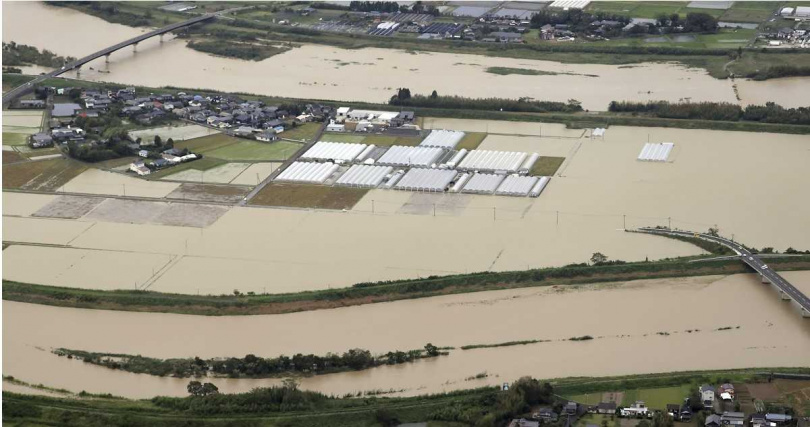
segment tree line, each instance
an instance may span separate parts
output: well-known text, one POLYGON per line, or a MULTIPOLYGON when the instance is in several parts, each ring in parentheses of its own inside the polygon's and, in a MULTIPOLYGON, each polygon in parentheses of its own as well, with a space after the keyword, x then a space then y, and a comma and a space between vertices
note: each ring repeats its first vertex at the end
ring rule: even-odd
POLYGON ((609 104, 608 111, 622 113, 639 113, 661 118, 682 119, 691 119, 717 121, 743 121, 803 125, 810 125, 810 107, 786 108, 772 102, 768 102, 764 105, 751 105, 744 107, 734 104, 722 102, 672 103, 665 101, 635 102, 629 101, 614 101, 609 104))
POLYGON ((220 56, 246 60, 259 61, 287 51, 289 49, 250 43, 241 43, 221 41, 191 41, 186 45, 190 48, 202 52, 220 56))
POLYGON ((419 359, 439 356, 448 354, 429 342, 424 348, 407 351, 392 351, 376 356, 364 349, 351 349, 341 354, 335 353, 328 353, 324 356, 312 354, 296 354, 291 357, 282 355, 274 358, 263 358, 250 354, 242 358, 237 357, 204 359, 197 357, 192 358, 162 359, 133 355, 88 352, 79 350, 63 349, 53 350, 56 355, 76 358, 88 363, 128 372, 184 378, 193 377, 204 377, 211 373, 215 376, 237 378, 243 377, 258 378, 300 373, 307 374, 318 374, 352 370, 362 370, 384 365, 392 365, 412 362, 419 359))
POLYGON ((76 58, 59 56, 52 52, 46 49, 40 51, 35 47, 16 43, 12 41, 9 43, 2 42, 2 61, 4 65, 18 65, 33 64, 46 67, 57 68, 61 67, 66 63, 71 62, 76 60, 76 58))
POLYGON ((521 112, 578 112, 583 110, 579 101, 569 99, 568 103, 552 101, 539 101, 527 97, 518 99, 494 98, 470 98, 458 96, 441 96, 434 91, 430 96, 418 95, 412 95, 408 88, 401 88, 389 99, 389 104, 404 107, 416 107, 483 110, 521 112))

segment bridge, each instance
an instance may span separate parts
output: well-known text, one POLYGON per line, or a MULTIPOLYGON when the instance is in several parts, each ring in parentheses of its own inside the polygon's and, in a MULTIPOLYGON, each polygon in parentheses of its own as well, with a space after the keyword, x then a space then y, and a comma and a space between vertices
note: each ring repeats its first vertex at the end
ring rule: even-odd
POLYGON ((17 98, 33 90, 36 85, 50 78, 58 76, 71 70, 80 68, 83 65, 101 57, 108 57, 112 53, 128 46, 137 46, 138 43, 153 37, 158 36, 205 21, 211 20, 218 16, 224 12, 219 12, 199 16, 154 30, 116 44, 67 64, 64 66, 49 73, 43 74, 28 82, 9 91, 3 95, 2 104, 7 105, 17 98))
POLYGON ((783 300, 791 300, 799 306, 803 317, 810 317, 810 299, 762 261, 759 255, 753 253, 742 245, 729 239, 709 234, 691 232, 674 230, 663 228, 654 228, 644 227, 634 231, 651 234, 675 236, 693 238, 698 238, 720 244, 731 249, 737 254, 734 258, 740 259, 758 273, 761 277, 763 283, 768 283, 773 285, 778 289, 780 296, 783 300))

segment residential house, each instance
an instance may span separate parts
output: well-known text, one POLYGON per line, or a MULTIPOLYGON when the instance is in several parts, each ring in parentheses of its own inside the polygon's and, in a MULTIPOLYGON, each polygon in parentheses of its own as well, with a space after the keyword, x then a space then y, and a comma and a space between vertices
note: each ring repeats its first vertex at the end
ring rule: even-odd
POLYGON ((576 414, 578 409, 578 405, 576 402, 570 401, 564 405, 562 413, 566 415, 574 415, 576 414))
POLYGON ((725 383, 718 387, 717 392, 721 399, 725 401, 730 401, 734 400, 735 394, 734 386, 729 383, 725 383))
POLYGON ((71 117, 75 115, 77 110, 81 110, 82 108, 79 104, 73 103, 55 103, 53 107, 51 114, 52 117, 71 117))
POLYGON ((270 142, 276 140, 277 138, 275 131, 270 130, 266 130, 256 135, 255 134, 255 139, 259 141, 266 142, 270 142))
POLYGON ((244 137, 252 135, 254 132, 254 128, 253 128, 249 126, 241 126, 234 130, 234 134, 244 137))
POLYGON ((701 401, 705 408, 712 408, 715 398, 715 388, 709 385, 701 385, 699 388, 699 393, 701 397, 701 401))
POLYGON ((767 421, 765 414, 752 414, 749 421, 749 427, 769 427, 770 425, 769 421, 767 421))
POLYGON ((151 170, 147 167, 145 165, 143 161, 141 159, 130 164, 129 169, 134 172, 140 176, 142 176, 147 175, 151 173, 151 170))
POLYGON ((556 422, 558 418, 558 413, 554 412, 552 408, 546 407, 542 407, 536 412, 531 417, 535 419, 538 419, 544 422, 556 422))
POLYGON ((667 404, 666 406, 666 410, 667 414, 673 418, 674 420, 678 420, 679 419, 680 411, 680 405, 678 404, 667 404))
POLYGON ((682 405, 681 404, 679 420, 682 422, 690 422, 692 417, 692 411, 687 398, 687 402, 682 405))
POLYGON ((81 140, 84 138, 85 134, 84 130, 80 128, 74 127, 69 127, 63 128, 59 127, 51 130, 51 137, 55 140, 81 140))
POLYGON ((160 169, 171 165, 169 161, 165 159, 162 158, 154 160, 151 164, 152 166, 158 169, 160 169))
POLYGON ((149 153, 147 150, 142 149, 138 151, 138 155, 141 157, 145 158, 148 157, 149 153))
POLYGON ((597 405, 597 407, 596 412, 600 414, 615 414, 617 407, 616 403, 614 402, 602 402, 597 405))
POLYGON ((510 422, 509 427, 539 427, 539 422, 537 421, 532 421, 521 418, 522 419, 514 419, 510 422))
POLYGON ((721 418, 720 416, 715 414, 710 414, 712 415, 707 416, 704 423, 704 427, 720 427, 722 423, 721 422, 721 418))
POLYGON ((785 414, 770 413, 766 413, 765 416, 766 420, 772 423, 781 424, 787 423, 791 421, 793 416, 785 414))
POLYGON ((53 138, 49 135, 45 133, 37 133, 31 136, 30 146, 33 148, 38 148, 49 147, 53 145, 53 138))
POLYGON ((621 416, 628 417, 639 417, 648 415, 649 411, 644 401, 637 401, 629 407, 622 408, 620 412, 621 416))
POLYGON ((523 43, 522 37, 519 33, 511 32, 493 32, 489 34, 489 38, 494 37, 498 42, 507 43, 523 43))
POLYGON ((27 99, 25 100, 20 100, 18 106, 19 108, 34 109, 45 109, 45 101, 37 99, 27 99))
POLYGON ((744 426, 745 417, 744 413, 740 412, 733 412, 725 411, 721 416, 721 425, 726 426, 744 426))

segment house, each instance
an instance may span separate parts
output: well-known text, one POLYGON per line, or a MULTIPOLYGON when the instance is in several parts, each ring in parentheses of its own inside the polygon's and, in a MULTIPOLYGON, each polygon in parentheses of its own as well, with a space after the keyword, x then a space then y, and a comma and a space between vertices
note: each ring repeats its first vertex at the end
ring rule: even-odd
POLYGON ((795 16, 798 18, 810 18, 810 7, 806 6, 797 6, 795 10, 795 16))
POLYGON ((734 386, 729 383, 725 383, 718 387, 717 392, 721 399, 725 401, 730 401, 734 400, 735 394, 734 386))
POLYGON ((721 425, 721 418, 720 416, 715 414, 710 414, 712 415, 707 416, 705 421, 704 423, 704 427, 720 427, 721 425))
POLYGON ((247 126, 241 126, 234 130, 235 134, 239 136, 247 136, 251 135, 254 131, 253 127, 247 126))
POLYGON ((77 110, 81 110, 82 108, 79 104, 73 103, 55 103, 53 107, 51 114, 52 117, 70 117, 74 116, 77 110))
POLYGON ((749 425, 752 427, 767 427, 771 424, 767 421, 765 414, 752 414, 750 418, 749 425))
POLYGON ((165 154, 173 156, 182 156, 183 154, 183 150, 176 148, 171 148, 169 149, 165 150, 164 149, 163 154, 165 154))
POLYGON ((139 175, 142 176, 150 174, 151 172, 149 168, 147 168, 142 160, 138 160, 130 164, 129 169, 139 175))
POLYGON ((597 407, 596 412, 600 414, 615 414, 615 412, 617 408, 617 406, 615 402, 602 402, 597 405, 597 407))
POLYGON ((721 425, 742 426, 744 425, 745 415, 741 412, 733 412, 725 411, 721 416, 721 425))
POLYGON ((41 109, 45 108, 45 100, 31 99, 29 100, 20 100, 18 106, 19 108, 36 109, 41 109))
POLYGON ((297 115, 296 120, 303 123, 312 121, 313 117, 313 115, 311 114, 302 114, 298 116, 297 115))
POLYGON ((522 43, 523 41, 522 37, 520 34, 512 32, 493 32, 489 34, 490 37, 494 37, 497 41, 505 43, 522 43))
POLYGON ((510 422, 509 427, 539 427, 539 422, 537 421, 532 421, 521 418, 522 419, 514 419, 510 422))
POLYGON ((74 127, 75 128, 68 127, 64 128, 56 128, 51 131, 51 138, 58 140, 65 140, 70 139, 74 140, 77 139, 81 139, 84 137, 85 133, 83 129, 74 127))
POLYGON ((558 414, 554 412, 552 408, 547 407, 543 407, 533 414, 532 418, 540 420, 544 422, 556 422, 558 418, 558 414))
POLYGON ((350 111, 350 107, 339 107, 336 111, 336 122, 341 123, 347 119, 350 111))
POLYGON ((148 157, 149 153, 147 150, 139 150, 138 153, 139 156, 144 158, 148 157))
POLYGON ((692 417, 692 411, 687 398, 687 403, 685 403, 681 406, 680 410, 680 414, 679 418, 681 422, 690 422, 692 417))
POLYGON ((33 148, 39 148, 48 147, 53 145, 53 138, 49 135, 45 133, 38 133, 31 136, 30 146, 33 148))
POLYGON ((345 130, 345 125, 343 124, 338 124, 333 121, 335 120, 333 120, 326 126, 326 131, 331 132, 344 132, 345 130))
POLYGON ((650 412, 644 401, 637 401, 630 406, 631 407, 622 408, 620 412, 621 416, 626 417, 640 417, 645 416, 650 412))
POLYGON ((701 401, 705 408, 712 408, 715 398, 715 388, 709 385, 703 385, 699 387, 699 393, 701 397, 701 401))
POLYGON ((260 133, 256 135, 255 134, 255 139, 259 141, 265 142, 269 142, 273 141, 277 139, 275 132, 273 131, 266 130, 266 131, 260 133))
POLYGON ((151 164, 152 166, 158 169, 170 166, 170 163, 165 159, 161 158, 154 160, 151 164))
POLYGON ((792 415, 782 414, 772 413, 768 413, 764 415, 766 420, 772 423, 781 424, 786 423, 792 420, 792 415))
POLYGON ((574 415, 577 413, 578 405, 576 402, 570 401, 564 405, 562 413, 566 415, 574 415))
POLYGON ((679 419, 680 411, 680 405, 676 404, 667 404, 666 407, 666 411, 669 416, 673 417, 674 421, 679 419))
POLYGON ((162 159, 166 160, 169 164, 176 164, 181 162, 181 160, 180 156, 176 156, 171 154, 163 153, 161 155, 162 159))

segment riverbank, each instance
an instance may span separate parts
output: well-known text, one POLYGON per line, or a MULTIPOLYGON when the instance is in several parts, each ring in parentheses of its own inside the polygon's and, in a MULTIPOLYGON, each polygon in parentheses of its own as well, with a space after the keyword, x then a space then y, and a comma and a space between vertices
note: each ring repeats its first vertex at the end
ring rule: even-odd
MULTIPOLYGON (((453 294, 517 288, 557 286, 647 279, 744 273, 748 271, 745 265, 736 260, 696 262, 684 259, 591 266, 582 265, 521 271, 466 274, 420 279, 359 284, 346 288, 278 294, 203 296, 146 291, 81 289, 40 285, 3 280, 3 300, 76 308, 221 316, 271 314, 277 314, 326 309, 453 294)), ((781 271, 810 270, 810 256, 771 259, 768 264, 781 271)))
MULTIPOLYGON (((402 398, 378 397, 352 398, 348 396, 336 397, 298 390, 294 385, 257 390, 239 395, 218 395, 178 398, 155 398, 147 400, 132 400, 100 396, 85 399, 81 396, 35 396, 4 391, 4 420, 8 422, 42 422, 53 419, 69 420, 68 425, 118 425, 124 423, 131 426, 154 426, 173 425, 180 420, 203 426, 220 426, 237 421, 240 425, 257 426, 273 425, 302 426, 328 425, 341 426, 364 426, 372 424, 437 421, 445 425, 472 425, 483 422, 508 421, 512 417, 530 416, 535 405, 542 404, 551 406, 572 396, 611 391, 619 393, 664 390, 677 386, 683 387, 682 391, 695 389, 702 383, 732 382, 741 389, 769 383, 773 380, 791 383, 781 377, 810 374, 809 368, 777 368, 763 369, 750 368, 733 370, 695 371, 599 378, 588 377, 536 380, 527 377, 510 384, 510 391, 501 391, 496 386, 449 393, 402 398), (276 400, 285 404, 273 405, 276 400)), ((777 393, 777 403, 788 402, 796 391, 777 393)))
MULTIPOLYGON (((418 117, 427 117, 532 122, 541 123, 545 122, 565 124, 568 128, 582 128, 620 126, 659 127, 689 129, 698 129, 795 134, 810 134, 810 126, 773 123, 660 118, 630 114, 621 114, 605 112, 559 113, 531 113, 464 109, 408 107, 418 117)), ((341 102, 324 99, 306 99, 275 96, 267 96, 242 92, 228 92, 227 94, 236 95, 244 98, 261 100, 268 104, 305 103, 315 102, 335 107, 348 106, 357 109, 363 109, 389 111, 398 111, 401 107, 393 106, 386 103, 376 103, 352 101, 341 102)), ((121 84, 62 78, 53 78, 43 82, 43 86, 93 88, 120 88, 121 84)), ((156 93, 168 90, 201 93, 207 95, 222 95, 226 92, 203 88, 192 88, 172 86, 156 87, 135 86, 138 92, 156 93)), ((3 74, 4 85, 15 87, 25 83, 33 77, 17 74, 3 74)))

